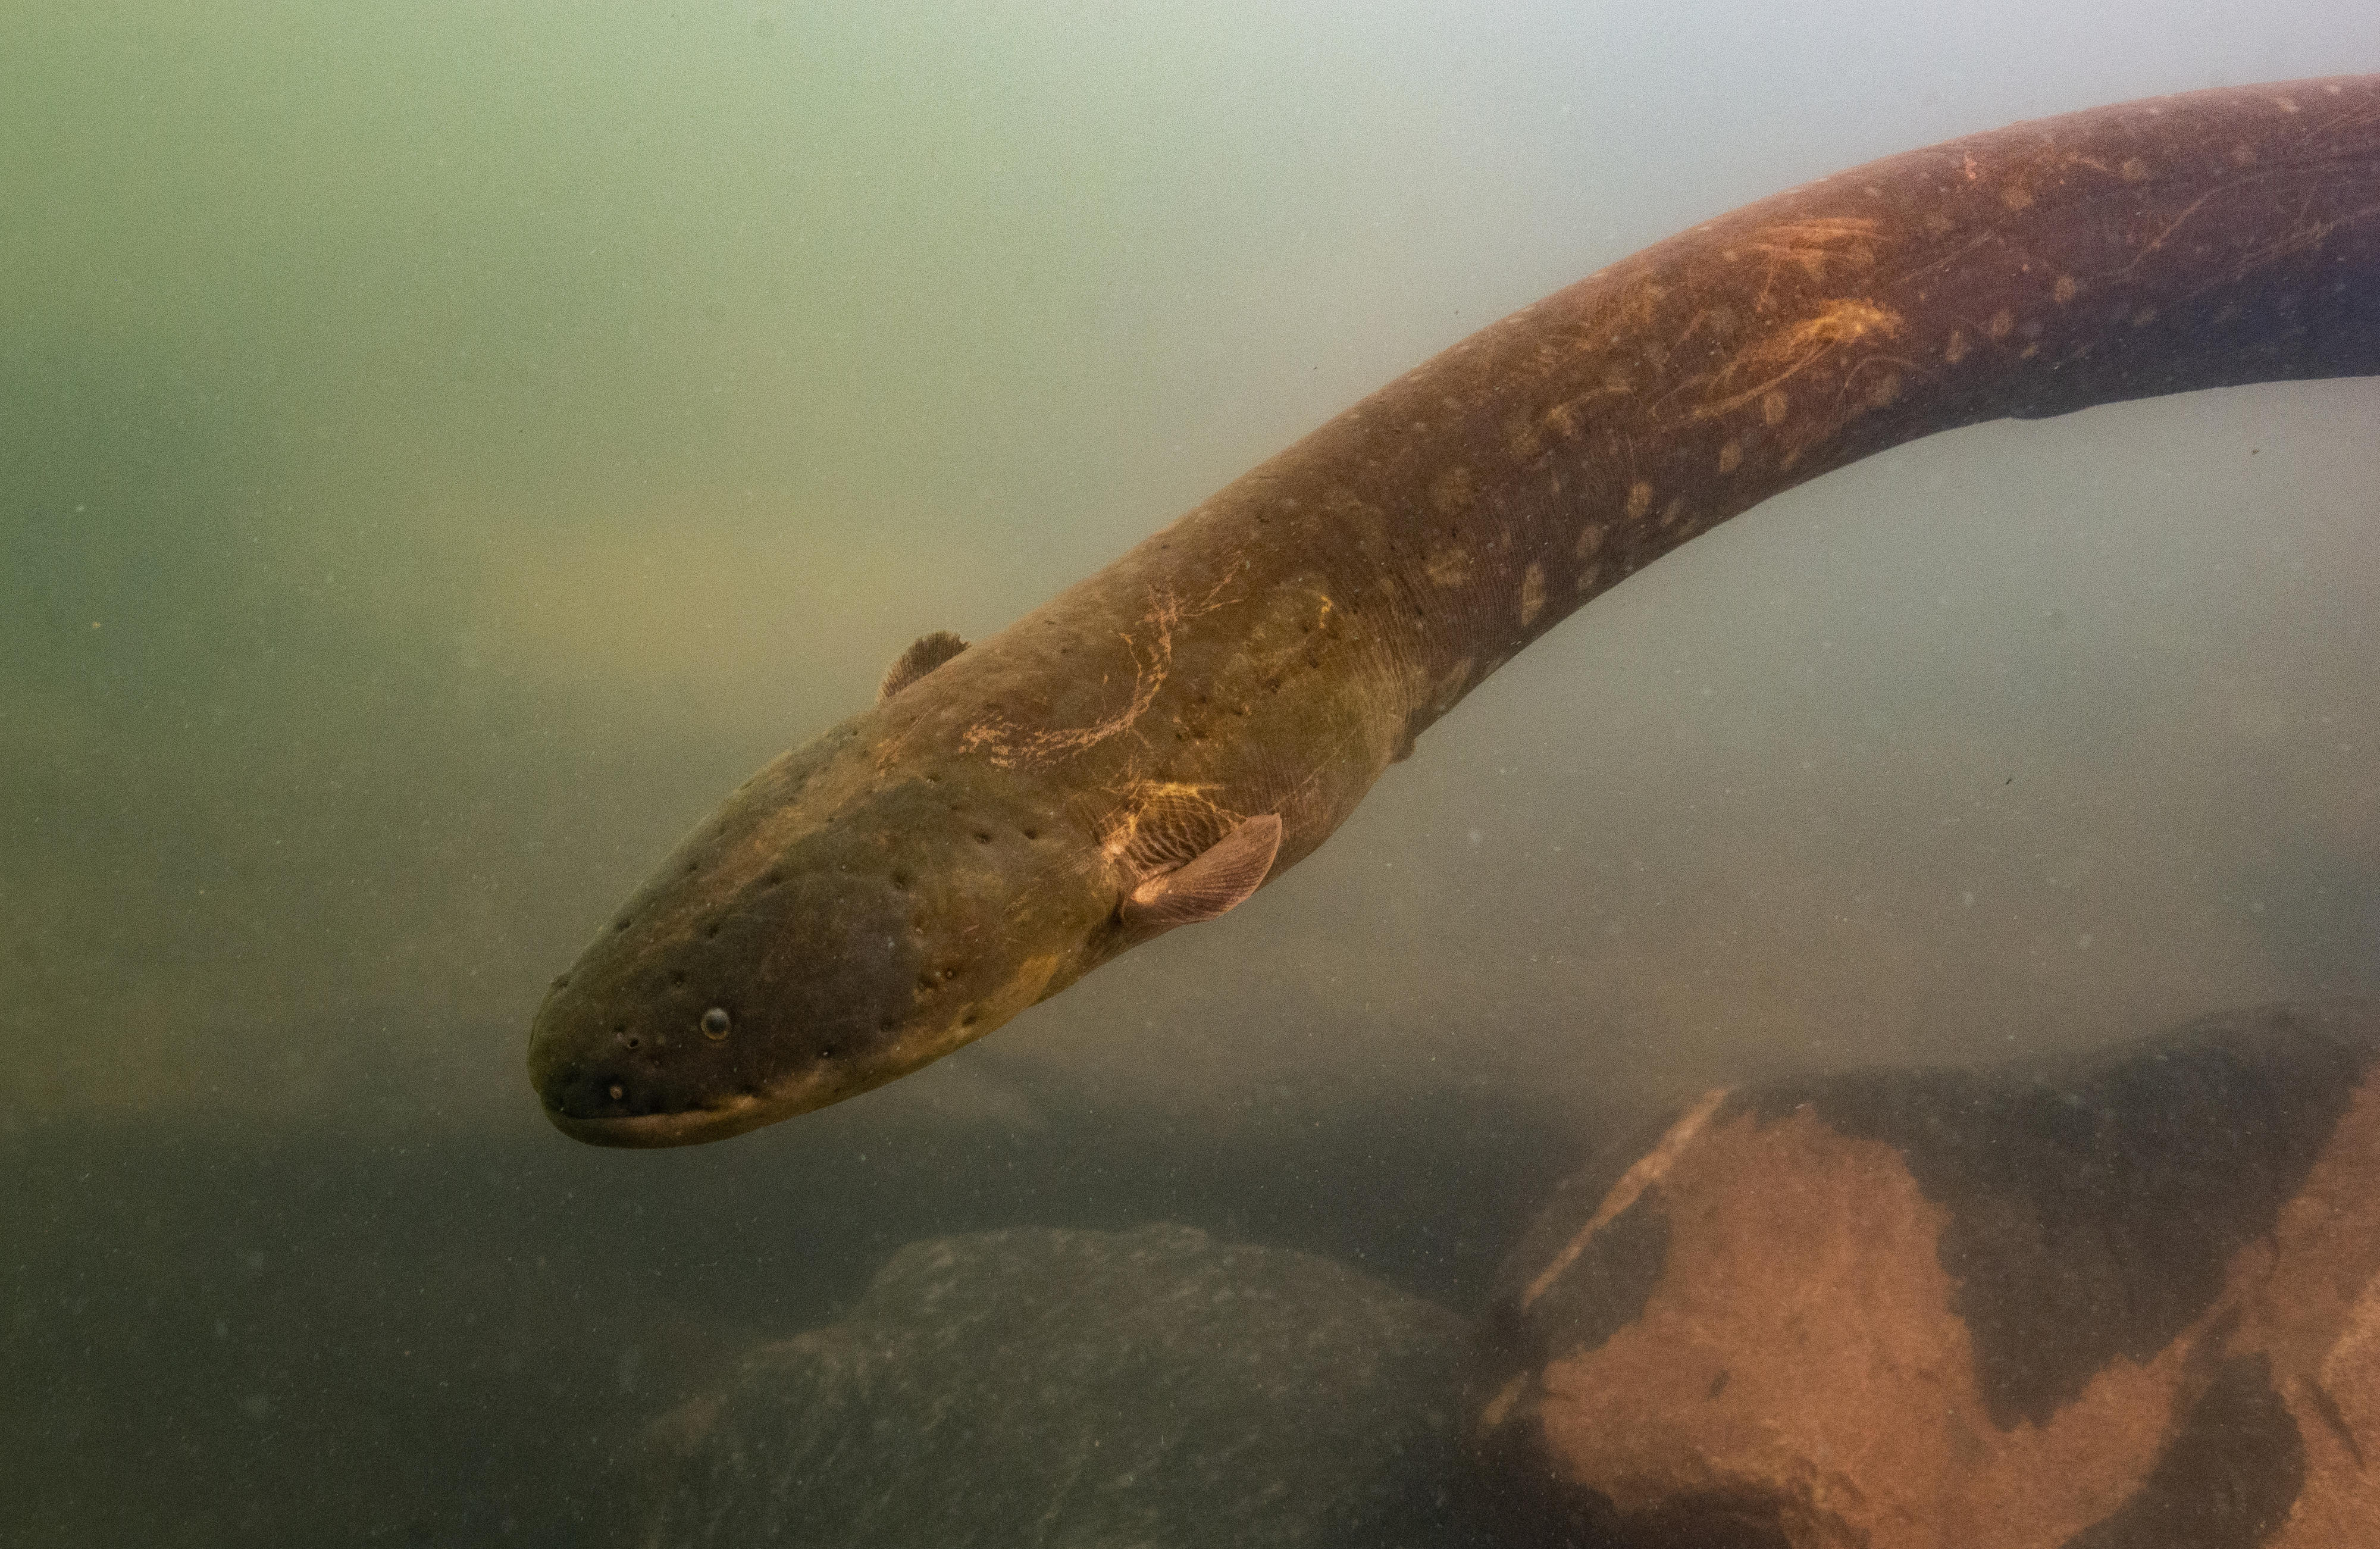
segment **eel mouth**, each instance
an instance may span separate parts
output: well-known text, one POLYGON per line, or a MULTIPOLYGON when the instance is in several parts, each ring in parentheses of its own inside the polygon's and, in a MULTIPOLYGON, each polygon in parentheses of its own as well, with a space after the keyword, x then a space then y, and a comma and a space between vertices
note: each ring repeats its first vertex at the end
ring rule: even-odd
POLYGON ((543 1106, 548 1119, 564 1134, 586 1143, 617 1148, 655 1149, 698 1144, 730 1138, 848 1098, 891 1080, 915 1067, 915 1062, 894 1059, 855 1069, 832 1067, 804 1071, 774 1087, 738 1092, 688 1106, 642 1112, 572 1113, 574 1088, 581 1096, 589 1086, 601 1092, 609 1085, 602 1078, 566 1079, 547 1092, 543 1106))
POLYGON ((652 1149, 698 1144, 727 1138, 764 1126, 785 1115, 783 1104, 741 1095, 719 1105, 672 1112, 589 1116, 574 1116, 549 1105, 545 1111, 550 1121, 568 1137, 586 1143, 620 1148, 652 1149))

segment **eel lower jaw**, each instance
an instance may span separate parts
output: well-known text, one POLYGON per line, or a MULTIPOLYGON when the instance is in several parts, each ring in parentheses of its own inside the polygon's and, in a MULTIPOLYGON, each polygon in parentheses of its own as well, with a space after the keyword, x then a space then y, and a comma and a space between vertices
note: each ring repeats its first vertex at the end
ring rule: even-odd
POLYGON ((740 1097, 719 1106, 676 1112, 623 1116, 577 1116, 548 1107, 545 1113, 552 1123, 566 1136, 585 1143, 619 1148, 654 1149, 696 1144, 720 1140, 765 1126, 784 1116, 783 1106, 752 1097, 740 1097))
POLYGON ((915 1060, 892 1059, 870 1068, 825 1068, 803 1072, 771 1089, 736 1094, 697 1107, 650 1113, 578 1115, 551 1102, 544 1106, 547 1117, 563 1133, 584 1143, 620 1148, 654 1149, 698 1144, 730 1138, 848 1098, 891 1080, 916 1067, 915 1060))
MULTIPOLYGON (((654 1149, 698 1144, 726 1139, 841 1102, 882 1085, 934 1061, 1006 1022, 1014 1009, 924 1030, 863 1060, 831 1062, 798 1070, 771 1086, 736 1093, 698 1106, 647 1113, 571 1113, 573 1101, 611 1086, 608 1077, 588 1080, 588 1068, 557 1055, 550 1067, 541 1064, 534 1048, 530 1066, 548 1118, 562 1133, 585 1143, 616 1148, 654 1149)), ((1027 966, 1028 988, 1038 993, 1048 982, 1054 957, 1027 966)))

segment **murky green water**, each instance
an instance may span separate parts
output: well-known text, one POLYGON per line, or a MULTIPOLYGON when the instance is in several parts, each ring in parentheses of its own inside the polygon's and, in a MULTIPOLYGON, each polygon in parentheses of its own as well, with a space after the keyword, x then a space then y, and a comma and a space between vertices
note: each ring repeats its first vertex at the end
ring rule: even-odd
POLYGON ((704 1152, 602 1154, 549 1130, 520 1070, 538 991, 662 850, 754 765, 865 702, 883 665, 922 630, 988 634, 1370 388, 1499 314, 1694 221, 1846 165, 2023 116, 2211 84, 2380 68, 2380 24, 2322 1, 1917 12, 1887 7, 611 6, 22 4, 0 9, 0 1135, 8 1176, 0 1537, 30 1543, 582 1543, 601 1523, 609 1449, 758 1339, 824 1322, 902 1241, 973 1226, 1174 1221, 1334 1255, 1464 1311, 1543 1190, 1623 1112, 1695 1082, 1813 1067, 2085 1045, 2240 1002, 2380 991, 2380 390, 2360 382, 2226 392, 1937 437, 1797 490, 1639 577, 1514 664, 1428 736, 1324 852, 1230 919, 1126 958, 961 1056, 857 1103, 704 1152))

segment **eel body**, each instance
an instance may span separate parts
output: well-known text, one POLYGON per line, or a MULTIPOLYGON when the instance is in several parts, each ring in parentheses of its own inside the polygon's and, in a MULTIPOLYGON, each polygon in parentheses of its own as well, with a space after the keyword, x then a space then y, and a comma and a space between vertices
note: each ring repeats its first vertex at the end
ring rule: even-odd
POLYGON ((2380 372, 2380 76, 2186 93, 2045 119, 1885 159, 1745 207, 1633 256, 1471 336, 1367 398, 993 639, 929 638, 893 667, 880 702, 759 770, 676 850, 550 991, 531 1031, 530 1072, 552 1119, 594 1143, 664 1146, 722 1138, 856 1094, 951 1052, 1163 929, 1213 917, 1319 846, 1422 731, 1504 662, 1583 604, 1672 548, 1782 490, 1894 445, 1960 425, 2228 384, 2380 372))

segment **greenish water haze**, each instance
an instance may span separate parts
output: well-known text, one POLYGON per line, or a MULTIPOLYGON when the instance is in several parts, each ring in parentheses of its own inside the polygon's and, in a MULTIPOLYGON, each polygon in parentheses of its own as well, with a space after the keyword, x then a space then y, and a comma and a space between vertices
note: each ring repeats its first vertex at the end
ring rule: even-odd
POLYGON ((1525 1213, 1531 1189, 1478 1159, 1560 1155, 1609 1105, 1775 1068, 2093 1043, 2231 1003, 2380 988, 2380 387, 2360 382, 2228 392, 1939 437, 1808 485, 1654 567, 1524 656, 1438 727, 1327 850, 1230 919, 1137 953, 918 1079, 701 1156, 601 1157, 546 1132, 520 1066, 539 989, 663 849, 756 764, 864 704, 884 663, 921 631, 991 632, 1330 414, 1477 325, 1694 221, 1842 165, 2025 116, 2213 84, 2380 69, 2380 18, 2338 0, 1896 6, 17 4, 0 6, 0 1126, 43 1226, 14 1261, 10 1455, 39 1460, 41 1541, 209 1542, 342 1512, 403 1543, 552 1536, 590 1457, 532 1432, 539 1371, 617 1431, 743 1335, 806 1326, 911 1229, 1177 1215, 1363 1256, 1459 1300, 1499 1245, 1431 1231, 1525 1213), (1344 1137, 1375 1112, 1473 1130, 1397 1170, 1344 1137), (468 1302, 490 1333, 431 1374, 403 1332, 468 1302), (1216 1150, 1260 1159, 1319 1125, 1296 1175, 1235 1175, 1216 1150), (1190 1116, 1141 1158, 1119 1138, 1152 1111, 1190 1116), (1040 1158, 1013 1188, 975 1170, 1012 1143, 1040 1158), (811 1237, 730 1253, 771 1211, 811 1237), (278 1265, 345 1255, 347 1276, 277 1282, 278 1265))

